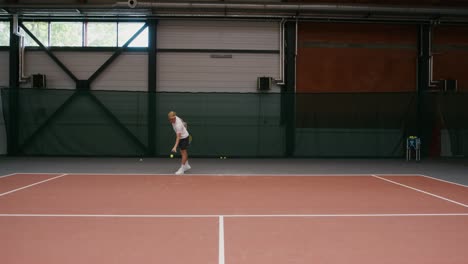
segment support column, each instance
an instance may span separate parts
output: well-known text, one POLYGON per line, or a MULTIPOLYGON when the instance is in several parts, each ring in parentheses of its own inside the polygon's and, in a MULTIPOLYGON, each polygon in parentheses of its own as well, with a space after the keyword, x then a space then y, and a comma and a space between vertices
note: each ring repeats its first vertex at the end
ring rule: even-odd
POLYGON ((427 156, 430 145, 432 125, 432 120, 431 113, 434 109, 431 109, 430 96, 427 92, 430 84, 430 67, 431 45, 431 25, 425 24, 420 26, 418 32, 418 53, 417 92, 417 135, 421 140, 423 156, 427 156))
POLYGON ((286 45, 285 52, 285 85, 282 90, 283 105, 282 109, 283 113, 285 128, 285 157, 293 157, 295 150, 295 132, 296 128, 295 115, 295 96, 296 98, 295 89, 296 56, 296 21, 285 22, 285 41, 286 45))
POLYGON ((156 101, 157 97, 156 92, 157 74, 156 76, 157 68, 156 60, 157 40, 157 20, 149 20, 148 23, 149 43, 148 48, 148 116, 148 156, 155 156, 157 153, 157 126, 156 128, 157 118, 156 112, 157 110, 156 105, 156 101))
POLYGON ((19 137, 18 139, 19 131, 19 52, 20 38, 12 32, 16 32, 13 27, 13 20, 10 20, 10 39, 9 62, 9 103, 8 127, 7 136, 7 151, 8 155, 17 155, 19 152, 18 145, 19 147, 19 137))

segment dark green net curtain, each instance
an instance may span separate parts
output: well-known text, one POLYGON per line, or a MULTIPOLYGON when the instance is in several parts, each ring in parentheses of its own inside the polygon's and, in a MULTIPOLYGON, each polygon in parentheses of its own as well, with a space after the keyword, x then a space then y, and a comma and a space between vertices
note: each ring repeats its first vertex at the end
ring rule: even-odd
POLYGON ((176 93, 160 92, 152 94, 145 92, 61 90, 57 89, 2 89, 3 112, 8 133, 8 138, 17 140, 17 154, 22 155, 84 156, 167 156, 174 143, 174 133, 167 119, 167 112, 173 110, 186 121, 193 140, 190 152, 192 157, 286 157, 404 157, 406 136, 420 134, 424 143, 431 140, 433 127, 439 124, 449 132, 449 147, 454 156, 466 156, 468 151, 468 109, 466 105, 468 93, 428 94, 420 98, 414 93, 287 94, 283 93, 176 93), (17 133, 17 137, 11 137, 12 130, 17 133), (9 129, 13 124, 17 130, 9 129), (289 155, 287 149, 293 149, 289 155))

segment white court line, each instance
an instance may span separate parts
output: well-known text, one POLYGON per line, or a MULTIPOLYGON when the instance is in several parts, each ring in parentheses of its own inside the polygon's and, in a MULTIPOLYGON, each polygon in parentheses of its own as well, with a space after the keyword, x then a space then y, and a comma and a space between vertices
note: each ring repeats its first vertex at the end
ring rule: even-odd
POLYGON ((468 207, 468 205, 452 200, 438 195, 433 194, 429 192, 424 191, 410 186, 403 184, 387 179, 374 175, 374 177, 375 177, 382 180, 398 185, 426 194, 443 200, 460 205, 464 207, 468 207))
POLYGON ((46 175, 53 174, 66 174, 68 173, 64 173, 50 172, 16 172, 11 174, 29 174, 33 175, 42 174, 48 174, 46 175))
POLYGON ((379 173, 369 174, 286 174, 288 173, 280 174, 207 174, 187 174, 181 175, 167 174, 163 174, 127 173, 69 173, 56 172, 44 173, 39 173, 19 172, 8 175, 0 176, 0 178, 19 174, 66 174, 71 176, 76 175, 95 175, 99 176, 106 175, 110 176, 114 175, 119 176, 172 176, 180 178, 184 177, 197 176, 220 176, 227 177, 231 176, 235 177, 254 176, 270 176, 275 177, 279 176, 296 177, 319 177, 323 176, 330 177, 344 177, 342 176, 351 177, 374 177, 375 175, 388 176, 396 176, 419 177, 424 177, 449 183, 457 185, 464 187, 468 187, 468 186, 460 184, 431 177, 426 175, 418 174, 404 173, 406 174, 383 174, 379 173))
POLYGON ((81 218, 221 218, 219 217, 226 218, 285 218, 287 217, 292 218, 296 217, 311 218, 334 217, 417 217, 434 216, 438 217, 447 216, 468 216, 468 213, 435 213, 413 214, 393 214, 388 214, 266 214, 238 215, 234 214, 230 215, 180 215, 153 215, 149 214, 145 215, 105 214, 0 214, 0 217, 64 217, 74 218, 72 217, 81 218))
POLYGON ((18 173, 13 173, 9 174, 0 176, 0 178, 4 178, 16 175, 18 173))
POLYGON ((225 263, 225 259, 224 236, 224 218, 223 216, 219 216, 219 257, 218 262, 219 264, 223 264, 225 263))
POLYGON ((451 184, 457 185, 463 187, 468 187, 467 185, 465 185, 449 181, 440 179, 438 178, 433 177, 425 175, 421 175, 423 174, 417 176, 419 176, 424 177, 435 180, 451 184))
POLYGON ((31 175, 49 175, 53 176, 50 174, 67 174, 65 173, 13 173, 9 174, 0 176, 0 180, 2 178, 10 177, 11 176, 24 174, 31 175))
POLYGON ((244 173, 240 174, 236 173, 201 173, 193 174, 189 173, 181 175, 176 175, 169 173, 160 174, 156 173, 111 173, 113 172, 105 173, 84 173, 62 172, 38 173, 19 172, 15 174, 66 174, 71 176, 76 175, 107 175, 130 176, 171 176, 178 177, 201 176, 289 176, 298 177, 315 176, 321 176, 334 177, 332 176, 340 177, 344 176, 367 177, 372 177, 375 175, 401 176, 422 176, 418 174, 386 174, 374 173, 352 174, 329 174, 325 173, 321 174, 299 174, 277 173, 267 173, 263 174, 253 173, 244 173))
POLYGON ((32 184, 16 189, 3 193, 0 193, 0 197, 14 192, 28 188, 39 184, 53 180, 64 176, 68 174, 63 174, 52 178, 51 178, 32 184))

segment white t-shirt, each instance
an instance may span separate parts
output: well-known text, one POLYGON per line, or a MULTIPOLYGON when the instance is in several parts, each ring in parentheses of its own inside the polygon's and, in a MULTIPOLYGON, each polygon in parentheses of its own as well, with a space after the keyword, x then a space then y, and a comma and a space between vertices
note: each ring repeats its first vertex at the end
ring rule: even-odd
POLYGON ((172 122, 172 126, 176 134, 180 133, 181 135, 181 139, 187 138, 189 135, 189 134, 181 118, 180 118, 176 116, 176 120, 173 124, 172 122))

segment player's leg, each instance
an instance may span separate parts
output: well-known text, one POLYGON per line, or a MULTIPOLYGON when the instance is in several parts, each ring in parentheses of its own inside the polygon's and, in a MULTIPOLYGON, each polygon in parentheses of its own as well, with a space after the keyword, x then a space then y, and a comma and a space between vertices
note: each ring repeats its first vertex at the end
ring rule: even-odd
POLYGON ((180 169, 175 173, 177 174, 183 174, 183 173, 191 168, 188 162, 188 154, 187 150, 188 144, 188 138, 184 138, 186 139, 181 139, 179 142, 179 147, 182 158, 181 161, 181 165, 180 169))
POLYGON ((187 163, 188 159, 188 156, 187 149, 182 150, 181 148, 180 152, 182 157, 181 164, 183 166, 187 163))
POLYGON ((184 139, 180 139, 179 142, 178 147, 180 151, 182 157, 181 164, 180 168, 174 173, 177 175, 184 174, 185 169, 184 166, 185 161, 186 163, 187 158, 186 147, 184 143, 184 139))
POLYGON ((181 164, 182 162, 182 166, 184 169, 184 171, 186 171, 192 168, 191 167, 189 164, 188 159, 188 153, 187 149, 182 149, 180 150, 182 158, 181 164))

